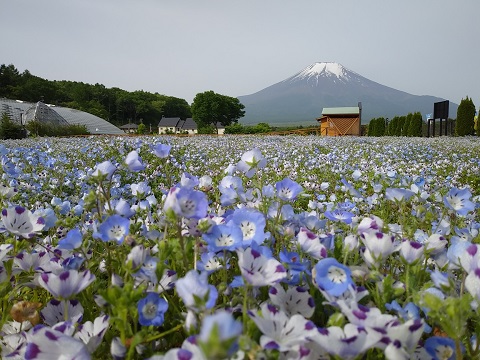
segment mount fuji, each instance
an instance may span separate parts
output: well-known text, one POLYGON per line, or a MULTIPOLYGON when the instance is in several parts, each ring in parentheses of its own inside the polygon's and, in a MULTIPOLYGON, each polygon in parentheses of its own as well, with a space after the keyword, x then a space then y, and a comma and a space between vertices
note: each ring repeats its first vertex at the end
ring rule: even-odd
MULTIPOLYGON (((354 72, 335 62, 318 62, 309 66, 290 77, 253 94, 238 97, 239 101, 245 106, 245 115, 240 122, 247 125, 264 122, 274 125, 298 125, 317 124, 315 119, 321 116, 323 107, 346 107, 357 106, 360 101, 362 105, 362 123, 368 123, 372 118, 401 116, 418 111, 423 115, 433 112, 434 103, 445 100, 441 98, 427 95, 413 95, 372 81, 354 72)), ((458 105, 450 102, 450 117, 455 116, 458 105)))

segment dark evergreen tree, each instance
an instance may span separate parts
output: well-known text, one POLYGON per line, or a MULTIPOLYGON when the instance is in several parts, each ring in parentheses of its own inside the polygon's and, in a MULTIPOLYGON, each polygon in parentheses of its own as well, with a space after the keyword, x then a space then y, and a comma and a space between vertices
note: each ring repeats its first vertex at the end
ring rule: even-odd
POLYGON ((402 136, 404 127, 406 120, 406 116, 400 116, 398 121, 396 130, 395 131, 396 136, 402 136))
POLYGON ((384 136, 386 131, 386 122, 385 118, 381 117, 376 119, 376 125, 375 127, 376 129, 376 136, 384 136))
POLYGON ((412 119, 413 114, 412 113, 408 113, 405 119, 405 121, 402 128, 402 136, 411 136, 409 132, 409 130, 412 119))
POLYGON ((391 136, 396 136, 396 130, 398 126, 399 117, 397 116, 396 116, 392 118, 388 126, 388 134, 391 136))
POLYGON ((372 118, 369 123, 368 128, 368 136, 377 136, 376 133, 376 118, 372 118))
POLYGON ((408 136, 417 137, 422 137, 423 133, 423 121, 422 116, 420 112, 415 112, 412 116, 410 122, 408 130, 408 136))
POLYGON ((471 98, 467 97, 461 100, 457 112, 457 116, 455 130, 455 135, 457 136, 474 135, 474 126, 475 106, 471 98))

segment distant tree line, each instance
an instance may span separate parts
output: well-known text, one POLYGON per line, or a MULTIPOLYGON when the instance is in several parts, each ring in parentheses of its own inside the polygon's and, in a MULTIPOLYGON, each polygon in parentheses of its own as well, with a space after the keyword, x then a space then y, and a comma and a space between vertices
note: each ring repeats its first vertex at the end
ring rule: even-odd
POLYGON ((382 117, 372 119, 368 126, 368 136, 407 136, 414 137, 416 136, 421 137, 423 134, 423 122, 421 112, 416 112, 414 113, 410 113, 405 116, 395 116, 389 121, 382 117))
POLYGON ((278 130, 275 128, 270 126, 269 124, 265 123, 261 123, 254 125, 249 126, 236 123, 225 128, 225 134, 256 134, 267 133, 278 130))
POLYGON ((38 101, 88 112, 108 121, 116 126, 120 126, 129 123, 142 123, 148 126, 151 125, 156 127, 162 116, 169 117, 179 117, 183 119, 191 116, 190 107, 186 100, 170 96, 147 92, 142 90, 131 92, 117 88, 107 88, 103 85, 99 84, 92 85, 81 82, 67 81, 50 81, 33 75, 27 70, 21 73, 12 65, 4 65, 0 65, 0 97, 15 99, 36 103, 38 101))
MULTIPOLYGON (((367 136, 399 136, 422 137, 426 132, 427 123, 423 120, 420 111, 414 113, 410 113, 406 116, 396 116, 389 121, 382 117, 372 119, 368 125, 367 136)), ((466 98, 461 100, 457 112, 457 117, 455 121, 455 127, 454 134, 457 136, 474 135, 475 134, 480 135, 478 127, 478 117, 475 117, 476 110, 472 99, 467 96, 466 98)), ((454 119, 448 119, 450 122, 454 119)))

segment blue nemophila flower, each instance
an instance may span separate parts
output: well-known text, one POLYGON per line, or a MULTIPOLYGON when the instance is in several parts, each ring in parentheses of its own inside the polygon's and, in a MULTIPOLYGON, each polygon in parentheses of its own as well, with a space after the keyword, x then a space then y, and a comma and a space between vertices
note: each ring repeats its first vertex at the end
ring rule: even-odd
POLYGON ((209 251, 218 252, 218 251, 227 250, 232 251, 236 249, 242 245, 243 235, 240 227, 233 223, 223 224, 213 226, 209 233, 205 233, 202 237, 207 243, 207 247, 209 251))
POLYGON ((163 324, 164 320, 164 315, 168 308, 168 303, 161 297, 157 293, 153 292, 149 292, 146 297, 142 298, 137 304, 137 308, 139 316, 139 323, 143 326, 159 326, 163 324))
POLYGON ((131 171, 132 171, 136 172, 145 170, 145 166, 142 161, 137 151, 133 150, 135 151, 132 151, 127 155, 125 159, 125 163, 129 169, 131 171))
POLYGON ((302 273, 306 272, 305 276, 310 275, 309 266, 310 262, 306 259, 301 258, 298 253, 294 252, 288 252, 285 248, 280 252, 279 257, 280 261, 287 267, 288 271, 288 278, 283 281, 291 285, 294 285, 299 283, 302 273))
POLYGON ((395 201, 393 202, 400 201, 407 201, 416 194, 412 191, 407 189, 399 188, 387 188, 385 192, 385 198, 388 200, 395 201))
POLYGON ((131 218, 135 213, 131 206, 125 199, 121 198, 116 203, 114 209, 115 213, 122 216, 126 218, 131 218))
POLYGON ((256 210, 247 208, 241 208, 235 210, 233 214, 227 218, 227 222, 231 222, 239 226, 243 235, 242 246, 251 246, 252 241, 260 245, 264 242, 266 236, 264 231, 266 224, 266 222, 264 214, 256 210))
POLYGON ((356 198, 360 198, 362 197, 359 191, 355 189, 355 187, 351 184, 344 178, 342 177, 341 181, 345 187, 346 191, 356 198))
POLYGON ((432 360, 452 360, 456 359, 456 348, 454 340, 450 338, 446 337, 433 336, 427 339, 425 343, 424 347, 427 352, 432 358, 432 360))
POLYGON ((336 210, 329 211, 325 211, 324 215, 330 220, 335 221, 341 221, 349 225, 352 221, 353 216, 354 218, 354 214, 348 211, 340 209, 336 209, 336 210))
POLYGON ((312 277, 314 284, 322 290, 333 296, 340 296, 345 293, 348 289, 354 285, 351 275, 351 270, 346 266, 340 263, 335 258, 326 258, 320 260, 315 266, 312 271, 312 277))
POLYGON ((226 206, 233 205, 244 193, 243 185, 242 181, 239 177, 235 176, 227 175, 221 181, 218 187, 221 193, 220 201, 222 206, 226 206))
POLYGON ((98 227, 98 231, 93 234, 93 238, 99 239, 104 242, 115 241, 120 244, 124 241, 125 236, 129 234, 130 220, 119 215, 116 214, 109 217, 98 227))
POLYGON ((47 290, 57 299, 69 299, 82 291, 96 279, 95 275, 88 270, 79 273, 77 270, 68 270, 62 272, 58 275, 54 273, 42 273, 38 279, 39 285, 47 290))
POLYGON ((355 203, 352 202, 348 200, 347 200, 344 202, 337 203, 337 207, 342 210, 346 211, 353 210, 351 209, 355 208, 355 203))
MULTIPOLYGON (((402 319, 406 321, 412 319, 421 319, 420 313, 420 309, 417 305, 412 302, 407 303, 403 308, 395 299, 390 303, 386 303, 385 306, 387 310, 391 311, 395 311, 402 319)), ((433 329, 426 323, 424 323, 424 333, 430 333, 433 329)))
POLYGON ((225 260, 222 253, 217 254, 213 252, 206 252, 201 254, 201 260, 197 262, 197 269, 201 271, 205 271, 210 274, 211 273, 221 268, 223 268, 225 260))
POLYGON ((85 258, 79 255, 73 255, 68 257, 61 263, 62 267, 66 270, 79 270, 81 266, 85 260, 85 258))
POLYGON ((38 325, 27 334, 27 343, 24 356, 25 360, 34 360, 69 359, 88 360, 92 358, 85 344, 80 340, 74 338, 66 333, 42 325, 38 325))
POLYGON ((105 177, 106 180, 111 180, 113 174, 116 170, 117 168, 109 161, 105 161, 97 165, 93 173, 92 174, 93 177, 97 177, 102 176, 100 177, 105 177))
POLYGON ((460 216, 465 216, 471 211, 475 210, 475 205, 470 199, 472 196, 471 192, 467 189, 462 189, 452 188, 443 198, 445 206, 450 209, 456 212, 460 216))
POLYGON ((157 144, 153 146, 152 147, 152 153, 156 156, 160 158, 164 158, 168 157, 171 150, 172 146, 163 144, 157 144))
POLYGON ((263 156, 258 148, 253 149, 248 151, 243 154, 240 160, 237 165, 237 169, 246 174, 247 178, 251 178, 259 168, 260 169, 264 168, 266 164, 266 160, 263 156))
POLYGON ((317 330, 313 322, 306 319, 301 315, 297 314, 290 317, 283 311, 278 309, 276 306, 266 303, 262 303, 260 311, 255 312, 251 311, 248 312, 249 315, 263 334, 260 339, 260 345, 265 349, 275 349, 281 352, 295 349, 299 346, 307 343, 313 337, 317 330))
POLYGON ((474 258, 478 249, 477 250, 477 245, 467 241, 463 241, 457 240, 452 243, 449 247, 446 254, 447 258, 449 261, 449 267, 452 269, 456 269, 462 266, 467 272, 470 271, 472 261, 474 258))
POLYGON ((143 196, 147 195, 151 192, 151 188, 148 184, 147 182, 142 181, 142 182, 131 184, 130 187, 132 195, 137 196, 143 196))
POLYGON ((204 217, 207 215, 208 201, 205 194, 203 192, 187 188, 172 187, 167 196, 164 203, 164 211, 173 211, 178 216, 182 216, 186 218, 192 218, 199 219, 204 217))
POLYGON ((288 201, 295 200, 298 195, 303 191, 303 189, 299 184, 292 180, 288 178, 285 178, 285 179, 275 184, 276 189, 278 198, 279 198, 284 201, 288 201))
POLYGON ((31 211, 21 206, 12 206, 2 210, 1 214, 1 218, 3 223, 3 227, 9 232, 14 235, 23 237, 24 238, 31 238, 41 231, 45 225, 45 221, 41 216, 33 214, 31 211))
POLYGON ((203 318, 200 332, 197 339, 207 357, 215 358, 219 358, 219 355, 223 355, 222 357, 229 355, 235 350, 238 339, 242 333, 242 324, 234 319, 231 313, 223 310, 220 310, 212 315, 209 315, 203 318))
POLYGON ((59 240, 58 245, 57 247, 61 249, 70 250, 76 249, 80 247, 82 243, 83 239, 83 236, 81 232, 78 228, 77 228, 70 230, 67 234, 65 238, 59 240))
POLYGON ((199 181, 198 177, 192 175, 186 172, 184 172, 181 177, 181 181, 180 182, 179 187, 194 188, 195 186, 199 185, 199 181))
POLYGON ((40 208, 36 210, 35 209, 34 215, 42 217, 44 219, 45 223, 43 230, 49 230, 49 229, 54 227, 58 219, 56 215, 54 210, 51 208, 40 208))
POLYGON ((250 284, 254 286, 262 286, 271 285, 282 280, 287 277, 287 272, 281 263, 270 255, 266 255, 263 251, 263 247, 258 246, 252 242, 252 246, 245 249, 237 249, 238 263, 243 278, 250 284))
POLYGON ((215 286, 209 284, 207 279, 208 275, 205 271, 200 273, 195 270, 190 270, 184 277, 177 280, 175 286, 177 293, 182 299, 187 308, 198 310, 204 308, 208 309, 212 308, 215 304, 218 296, 218 292, 215 286))

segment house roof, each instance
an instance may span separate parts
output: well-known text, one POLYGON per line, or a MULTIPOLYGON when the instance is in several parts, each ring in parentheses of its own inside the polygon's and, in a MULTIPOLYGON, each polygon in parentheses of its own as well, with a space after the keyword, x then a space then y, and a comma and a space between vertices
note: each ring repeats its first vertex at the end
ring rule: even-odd
POLYGON ((335 107, 331 108, 323 108, 322 115, 322 116, 329 115, 359 115, 360 111, 359 107, 335 107))
POLYGON ((187 130, 193 130, 197 129, 197 125, 195 121, 191 118, 187 118, 183 123, 181 127, 182 129, 187 130))
POLYGON ((138 129, 138 125, 136 124, 127 124, 120 126, 120 129, 138 129))
POLYGON ((177 125, 180 121, 181 119, 178 117, 162 117, 158 125, 158 127, 177 127, 177 125))

